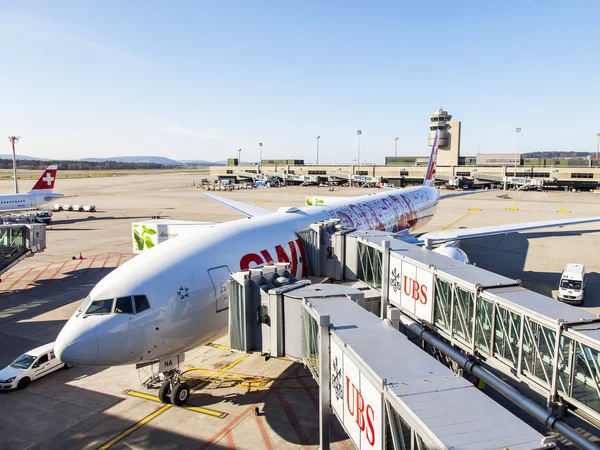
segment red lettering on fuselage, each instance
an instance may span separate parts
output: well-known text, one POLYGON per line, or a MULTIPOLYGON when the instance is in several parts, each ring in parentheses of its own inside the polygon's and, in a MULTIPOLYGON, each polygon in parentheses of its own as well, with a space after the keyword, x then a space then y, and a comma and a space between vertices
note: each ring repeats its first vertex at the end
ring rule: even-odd
POLYGON ((240 269, 243 270, 247 270, 250 266, 251 262, 257 265, 263 264, 264 262, 262 257, 261 256, 254 253, 250 253, 243 256, 240 261, 240 269))
POLYGON ((267 250, 261 250, 261 252, 260 252, 263 257, 265 262, 268 264, 273 264, 274 262, 274 261, 270 254, 267 250))
MULTIPOLYGON (((275 245, 275 253, 277 256, 277 262, 283 262, 291 264, 291 271, 292 275, 297 276, 306 277, 307 273, 307 267, 304 250, 300 240, 296 239, 295 241, 289 241, 288 245, 289 249, 289 255, 283 245, 275 245), (302 269, 301 274, 297 274, 298 268, 299 263, 302 269)), ((256 265, 269 264, 273 264, 274 260, 268 250, 265 249, 260 251, 260 255, 255 253, 250 253, 243 256, 240 261, 240 270, 246 270, 250 268, 250 264, 254 263, 256 265)))

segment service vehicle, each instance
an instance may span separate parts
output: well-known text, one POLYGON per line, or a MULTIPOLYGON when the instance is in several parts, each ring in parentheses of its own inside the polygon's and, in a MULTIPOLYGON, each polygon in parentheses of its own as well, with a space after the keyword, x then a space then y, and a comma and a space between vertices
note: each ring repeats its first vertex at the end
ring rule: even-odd
POLYGON ((70 368, 70 365, 66 365, 55 355, 54 348, 54 342, 53 342, 24 353, 6 367, 0 371, 0 390, 23 389, 27 387, 31 382, 49 374, 64 367, 70 368))
POLYGON ((565 266, 558 287, 559 288, 558 292, 557 299, 566 303, 577 305, 582 305, 585 291, 585 266, 582 264, 578 264, 570 263, 565 266))
POLYGON ((52 216, 51 212, 47 211, 39 211, 31 215, 31 219, 33 222, 49 224, 52 222, 52 216))
POLYGON ((7 224, 14 223, 41 223, 50 224, 52 220, 52 214, 47 211, 39 211, 29 214, 14 214, 0 215, 0 221, 7 224))

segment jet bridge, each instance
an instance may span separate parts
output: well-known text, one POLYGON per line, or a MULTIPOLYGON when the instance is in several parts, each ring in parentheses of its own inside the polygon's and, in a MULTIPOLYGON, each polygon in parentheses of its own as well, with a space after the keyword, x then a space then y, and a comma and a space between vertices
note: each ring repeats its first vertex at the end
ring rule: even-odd
POLYGON ((268 356, 285 356, 306 364, 319 385, 320 449, 329 450, 330 415, 334 413, 358 449, 494 449, 498 448, 527 449, 555 448, 555 438, 543 436, 492 400, 467 381, 423 351, 392 326, 390 321, 383 321, 363 308, 364 293, 358 289, 334 284, 312 284, 307 280, 295 280, 284 263, 231 274, 229 282, 229 335, 231 349, 248 352, 255 349, 268 356))
POLYGON ((463 351, 511 379, 524 384, 547 399, 548 406, 560 413, 564 407, 577 412, 596 424, 600 423, 600 319, 590 313, 523 288, 520 281, 507 278, 471 265, 465 265, 445 256, 405 243, 381 232, 354 232, 346 235, 345 250, 345 277, 359 279, 384 297, 383 310, 389 304, 420 323, 424 328, 432 330, 463 351))
POLYGON ((46 247, 46 224, 4 224, 0 226, 0 275, 7 271, 19 262, 25 258, 31 256, 35 253, 44 251, 46 247))

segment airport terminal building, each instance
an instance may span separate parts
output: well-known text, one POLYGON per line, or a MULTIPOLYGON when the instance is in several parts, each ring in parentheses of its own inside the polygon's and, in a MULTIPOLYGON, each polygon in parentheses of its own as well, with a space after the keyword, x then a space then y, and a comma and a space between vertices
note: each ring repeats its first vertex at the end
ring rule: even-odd
MULTIPOLYGON (((437 164, 437 177, 440 182, 449 182, 453 180, 458 185, 497 184, 511 178, 518 178, 526 182, 533 180, 549 188, 581 189, 585 190, 598 188, 600 179, 600 161, 582 158, 524 158, 522 154, 515 153, 497 154, 479 154, 475 156, 461 156, 461 133, 462 125, 460 121, 452 121, 452 116, 441 108, 430 115, 429 134, 429 146, 433 144, 434 133, 439 132, 440 148, 437 164)), ((386 156, 384 165, 322 165, 305 164, 303 160, 293 159, 263 159, 261 169, 255 165, 239 165, 239 161, 234 158, 228 159, 228 166, 210 166, 210 175, 220 180, 228 180, 233 183, 251 179, 252 174, 262 173, 274 177, 281 175, 293 176, 300 180, 310 180, 316 182, 349 180, 358 177, 364 177, 389 183, 399 187, 422 182, 424 177, 428 162, 428 156, 404 156, 386 156)))

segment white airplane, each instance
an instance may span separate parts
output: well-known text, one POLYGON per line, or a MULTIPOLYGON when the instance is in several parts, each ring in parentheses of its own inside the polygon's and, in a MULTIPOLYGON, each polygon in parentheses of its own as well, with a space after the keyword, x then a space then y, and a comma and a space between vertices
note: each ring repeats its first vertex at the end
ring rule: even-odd
POLYGON ((58 198, 64 197, 64 194, 53 193, 53 190, 57 174, 57 165, 49 165, 33 187, 29 192, 22 194, 8 194, 0 195, 0 211, 16 211, 32 209, 58 198))
MULTIPOLYGON (((298 278, 306 276, 307 268, 304 249, 296 233, 310 224, 332 218, 339 218, 345 228, 383 230, 395 233, 406 233, 405 238, 416 244, 425 244, 429 247, 462 239, 515 232, 531 229, 598 221, 600 217, 517 224, 427 233, 420 236, 409 235, 430 220, 441 196, 434 186, 437 151, 436 136, 423 186, 382 192, 303 208, 281 208, 276 212, 219 197, 209 196, 245 214, 249 218, 216 224, 209 224, 191 235, 167 241, 139 255, 110 273, 95 286, 61 331, 56 341, 56 353, 60 360, 68 364, 87 366, 107 366, 140 363, 158 360, 164 365, 165 361, 174 360, 184 352, 211 341, 226 331, 228 324, 228 300, 227 283, 230 273, 275 261, 290 262, 292 275, 298 278)), ((179 377, 179 369, 165 370, 165 381, 158 394, 161 400, 179 405, 186 402, 191 388, 179 377)), ((433 250, 467 263, 467 254, 451 246, 442 246, 433 250)))

